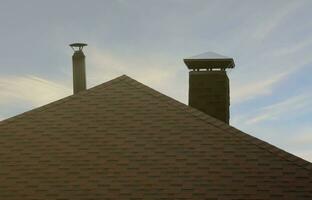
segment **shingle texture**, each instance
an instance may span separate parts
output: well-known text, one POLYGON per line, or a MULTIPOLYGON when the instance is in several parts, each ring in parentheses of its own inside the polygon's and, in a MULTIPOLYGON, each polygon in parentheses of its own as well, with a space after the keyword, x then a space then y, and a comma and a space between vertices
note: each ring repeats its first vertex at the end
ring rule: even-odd
POLYGON ((87 200, 120 199, 312 199, 312 164, 238 130, 224 123, 161 94, 126 76, 122 76, 111 81, 39 108, 0 122, 0 200, 87 200))

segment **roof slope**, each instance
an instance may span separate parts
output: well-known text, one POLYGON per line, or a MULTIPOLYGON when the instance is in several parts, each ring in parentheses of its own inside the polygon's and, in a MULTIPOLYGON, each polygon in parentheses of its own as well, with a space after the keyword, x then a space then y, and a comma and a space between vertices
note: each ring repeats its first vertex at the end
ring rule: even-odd
POLYGON ((43 199, 47 200, 124 199, 279 199, 312 199, 312 164, 242 132, 195 109, 189 107, 151 89, 124 75, 118 78, 88 90, 0 122, 0 199, 13 200, 43 199))

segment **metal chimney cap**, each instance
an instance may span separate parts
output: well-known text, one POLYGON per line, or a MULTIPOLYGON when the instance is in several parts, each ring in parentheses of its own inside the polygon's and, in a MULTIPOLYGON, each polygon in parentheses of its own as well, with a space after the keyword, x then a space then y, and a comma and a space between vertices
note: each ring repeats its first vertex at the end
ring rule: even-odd
POLYGON ((83 47, 87 46, 87 44, 85 43, 73 43, 69 45, 74 51, 82 51, 83 47))
POLYGON ((219 69, 234 68, 235 66, 235 64, 233 58, 228 57, 212 52, 208 52, 188 58, 185 58, 184 61, 188 68, 193 70, 206 69, 219 69))

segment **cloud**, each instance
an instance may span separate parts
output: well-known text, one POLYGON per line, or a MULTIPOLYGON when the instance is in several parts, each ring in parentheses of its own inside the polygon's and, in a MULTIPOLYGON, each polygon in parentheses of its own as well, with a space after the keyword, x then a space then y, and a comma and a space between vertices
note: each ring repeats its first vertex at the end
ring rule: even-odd
MULTIPOLYGON (((92 87, 107 81, 123 74, 126 74, 147 85, 178 99, 183 99, 187 94, 184 89, 179 90, 179 86, 176 75, 177 67, 180 68, 181 66, 170 63, 167 58, 161 58, 161 56, 148 56, 144 58, 129 56, 122 56, 103 50, 92 47, 88 48, 87 61, 87 76, 88 88, 92 87)), ((47 79, 34 75, 24 75, 16 76, 7 75, 5 76, 0 76, 0 107, 5 107, 8 113, 6 113, 3 109, 0 118, 3 119, 12 114, 17 114, 23 111, 22 108, 16 109, 14 105, 19 105, 28 109, 41 106, 64 97, 72 94, 72 88, 68 86, 69 81, 65 80, 58 81, 47 79)))
POLYGON ((236 119, 231 124, 239 128, 245 132, 270 143, 293 154, 310 161, 312 161, 312 128, 309 122, 309 118, 306 118, 307 114, 312 113, 312 103, 311 101, 312 95, 308 94, 301 94, 268 106, 266 106, 252 113, 247 113, 234 118, 236 119), (301 116, 305 116, 303 121, 301 116))
MULTIPOLYGON (((160 55, 149 55, 149 54, 139 57, 131 55, 122 56, 103 49, 99 49, 95 47, 88 48, 88 74, 87 76, 91 86, 93 86, 104 82, 121 75, 125 74, 157 90, 175 98, 184 101, 186 95, 187 81, 184 86, 179 85, 181 78, 177 76, 180 69, 184 68, 178 63, 173 63, 167 58, 160 55)), ((184 76, 187 77, 187 72, 184 76)))
POLYGON ((245 122, 245 124, 252 124, 259 123, 263 121, 267 121, 270 120, 270 121, 279 119, 284 116, 295 116, 298 114, 302 114, 310 111, 306 108, 308 108, 312 106, 312 101, 311 103, 312 95, 310 94, 302 94, 300 95, 291 97, 291 98, 282 101, 262 108, 258 111, 256 115, 252 116, 248 116, 245 122))
POLYGON ((299 24, 293 24, 293 18, 298 19, 300 18, 296 15, 300 13, 308 1, 289 1, 287 2, 273 3, 271 7, 260 13, 259 9, 264 8, 263 4, 251 14, 250 18, 244 18, 241 24, 235 32, 231 32, 231 36, 228 42, 229 46, 233 49, 232 54, 236 55, 235 61, 238 67, 231 72, 231 101, 232 104, 239 104, 244 102, 261 96, 270 95, 274 92, 275 87, 279 84, 285 84, 288 77, 301 68, 312 61, 310 48, 312 44, 312 38, 308 36, 304 37, 296 38, 301 33, 296 29, 296 25, 300 24, 305 30, 309 28, 309 24, 297 22, 299 24), (237 41, 232 38, 240 38, 237 41), (290 30, 286 33, 284 30, 290 30), (242 24, 245 25, 242 29, 242 24))
POLYGON ((294 135, 288 138, 285 142, 286 144, 291 150, 293 152, 297 155, 307 160, 312 161, 312 126, 310 125, 299 128, 298 128, 294 131, 294 135))
MULTIPOLYGON (((308 145, 312 144, 312 129, 310 130, 308 131, 310 132, 302 133, 301 134, 296 136, 296 137, 293 141, 292 143, 296 145, 308 145)), ((312 154, 312 149, 311 152, 312 154)))
POLYGON ((268 15, 264 18, 265 19, 260 21, 253 34, 253 38, 260 40, 262 40, 268 36, 280 25, 282 21, 283 21, 291 14, 299 8, 304 5, 305 1, 289 1, 287 2, 280 3, 280 5, 278 11, 273 12, 269 15, 268 15))
POLYGON ((123 56, 125 57, 119 56, 108 51, 107 51, 93 47, 88 50, 88 60, 90 63, 90 75, 91 81, 103 80, 103 78, 110 79, 119 75, 126 74, 132 75, 139 78, 138 80, 151 84, 158 84, 167 79, 175 73, 175 66, 169 66, 168 62, 164 59, 158 58, 157 60, 157 56, 152 58, 146 57, 145 58, 139 57, 123 56))
POLYGON ((293 44, 288 46, 288 48, 276 48, 272 50, 264 52, 256 56, 248 58, 250 60, 244 61, 241 65, 239 69, 235 69, 233 80, 231 84, 231 101, 233 104, 237 104, 265 95, 270 95, 274 90, 277 84, 283 84, 288 77, 299 70, 307 65, 312 63, 312 58, 309 50, 304 49, 312 44, 312 38, 308 38, 302 42, 293 44))
POLYGON ((0 77, 0 91, 1 89, 0 98, 0 106, 9 106, 13 104, 13 102, 19 102, 28 103, 34 107, 40 106, 50 102, 54 101, 71 94, 71 89, 60 83, 42 78, 37 76, 31 75, 27 75, 23 76, 4 76, 0 77))
POLYGON ((234 88, 231 93, 231 99, 233 104, 240 103, 257 97, 263 95, 267 95, 272 93, 274 86, 288 76, 292 71, 293 70, 288 70, 290 71, 283 72, 279 74, 272 76, 262 80, 254 81, 250 82, 247 84, 242 84, 238 86, 234 86, 234 88))
POLYGON ((292 45, 287 45, 287 47, 280 48, 275 50, 272 54, 274 56, 285 56, 298 53, 299 52, 304 50, 305 48, 310 47, 312 46, 312 37, 310 37, 298 42, 297 42, 292 45))

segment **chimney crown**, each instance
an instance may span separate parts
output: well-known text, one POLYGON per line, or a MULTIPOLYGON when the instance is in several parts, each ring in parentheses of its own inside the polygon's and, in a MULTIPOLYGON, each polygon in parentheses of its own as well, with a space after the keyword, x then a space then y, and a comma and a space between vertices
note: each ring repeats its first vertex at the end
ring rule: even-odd
POLYGON ((214 52, 207 52, 198 55, 187 58, 184 59, 184 63, 187 65, 188 69, 199 71, 201 69, 210 69, 208 70, 216 69, 220 69, 224 70, 227 68, 234 68, 235 66, 235 64, 233 58, 228 57, 218 54, 214 52))

